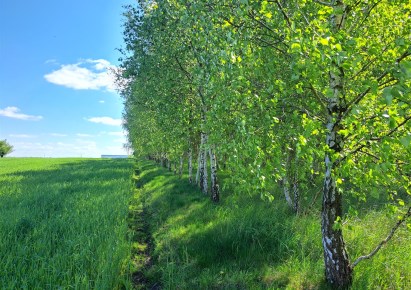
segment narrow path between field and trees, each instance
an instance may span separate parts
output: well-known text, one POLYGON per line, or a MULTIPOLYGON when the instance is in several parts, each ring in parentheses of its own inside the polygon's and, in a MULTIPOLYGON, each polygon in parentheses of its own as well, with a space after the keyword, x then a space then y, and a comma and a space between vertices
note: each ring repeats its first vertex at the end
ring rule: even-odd
POLYGON ((144 186, 140 179, 140 169, 135 167, 133 178, 135 185, 135 190, 129 208, 130 210, 128 220, 129 229, 131 233, 131 240, 133 244, 131 256, 133 266, 133 270, 131 274, 133 285, 136 289, 153 289, 151 290, 161 289, 159 282, 153 282, 146 274, 150 269, 152 265, 153 240, 151 234, 148 221, 150 217, 145 203, 144 186))

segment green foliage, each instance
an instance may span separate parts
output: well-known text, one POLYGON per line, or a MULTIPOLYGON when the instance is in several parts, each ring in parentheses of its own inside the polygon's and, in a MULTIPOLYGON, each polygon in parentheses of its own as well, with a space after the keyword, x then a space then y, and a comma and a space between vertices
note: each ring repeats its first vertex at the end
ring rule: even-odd
POLYGON ((0 156, 1 158, 10 153, 13 151, 13 146, 10 145, 7 141, 8 140, 0 140, 0 156))
MULTIPOLYGON (((235 186, 236 192, 272 199, 279 196, 282 191, 275 190, 281 183, 287 187, 291 178, 305 200, 316 200, 316 193, 327 177, 329 187, 323 191, 326 203, 331 204, 324 214, 339 212, 344 200, 358 200, 350 204, 354 211, 359 209, 362 202, 372 198, 381 198, 401 214, 410 206, 411 184, 410 168, 411 84, 410 57, 411 5, 406 1, 218 1, 197 1, 183 2, 167 0, 159 2, 139 1, 139 8, 129 8, 125 28, 127 49, 123 63, 124 77, 130 77, 130 85, 123 91, 126 107, 125 116, 133 147, 141 154, 159 156, 174 159, 190 148, 194 152, 198 151, 200 131, 208 135, 208 143, 202 147, 213 146, 222 165, 231 173, 225 184, 235 186), (325 164, 324 156, 330 161, 325 164)), ((337 215, 327 220, 329 232, 340 236, 330 240, 343 241, 341 217, 337 215)))
POLYGON ((241 2, 217 1, 181 3, 166 1, 153 5, 141 0, 138 7, 127 7, 125 26, 125 40, 127 47, 123 64, 124 76, 131 80, 130 85, 123 92, 126 106, 125 115, 132 145, 140 155, 148 154, 165 156, 174 160, 190 147, 197 152, 200 130, 208 132, 210 144, 215 144, 218 156, 231 171, 231 183, 243 185, 237 190, 264 195, 270 194, 266 184, 279 181, 294 167, 299 167, 298 178, 302 187, 319 187, 324 166, 320 163, 327 150, 324 140, 328 112, 326 103, 332 95, 330 87, 329 73, 340 68, 344 74, 343 96, 347 111, 336 120, 339 125, 338 133, 343 140, 343 148, 334 161, 342 166, 335 168, 337 177, 351 182, 339 184, 343 190, 355 195, 371 190, 363 187, 362 174, 365 168, 371 167, 374 173, 385 178, 371 179, 366 185, 370 187, 384 186, 387 190, 409 187, 409 177, 405 174, 410 154, 410 105, 407 97, 410 93, 409 32, 411 28, 409 3, 382 1, 374 5, 367 3, 346 3, 346 8, 325 6, 314 2, 283 3, 279 6, 275 1, 245 1, 241 2), (344 16, 344 26, 335 32, 328 21, 333 15, 344 16), (298 164, 286 165, 287 148, 296 148, 298 164), (318 180, 311 179, 314 171, 318 180))
POLYGON ((1 266, 0 289, 14 289, 18 288, 31 289, 66 288, 97 289, 114 289, 122 287, 130 287, 130 282, 127 276, 131 246, 127 236, 127 227, 128 201, 132 190, 131 177, 131 160, 61 159, 14 158, 4 160, 0 165, 0 211, 1 215, 0 226, 0 256, 1 266))

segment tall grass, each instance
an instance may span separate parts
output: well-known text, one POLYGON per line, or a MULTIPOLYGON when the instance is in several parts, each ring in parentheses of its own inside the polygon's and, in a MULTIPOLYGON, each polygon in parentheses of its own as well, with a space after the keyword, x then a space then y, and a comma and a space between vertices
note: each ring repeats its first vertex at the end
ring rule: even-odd
POLYGON ((0 289, 106 289, 129 288, 128 270, 130 251, 130 243, 127 239, 127 225, 128 203, 132 190, 131 176, 133 163, 129 160, 71 159, 31 159, 10 158, 0 160, 0 289))
MULTIPOLYGON (((164 289, 329 289, 324 280, 323 256, 321 242, 320 216, 318 211, 298 217, 291 213, 280 198, 271 203, 256 197, 235 195, 235 188, 223 191, 221 204, 212 204, 209 199, 188 183, 169 172, 148 162, 142 160, 139 164, 141 172, 138 183, 144 187, 140 192, 145 201, 154 242, 154 265, 148 269, 146 275, 153 281, 161 281, 164 289)), ((352 289, 411 289, 411 233, 402 227, 387 246, 371 260, 364 261, 355 268, 355 275, 352 289)), ((390 228, 395 222, 395 217, 381 208, 377 210, 370 210, 362 215, 361 219, 350 220, 343 226, 351 259, 370 252, 372 248, 386 236, 390 228)))

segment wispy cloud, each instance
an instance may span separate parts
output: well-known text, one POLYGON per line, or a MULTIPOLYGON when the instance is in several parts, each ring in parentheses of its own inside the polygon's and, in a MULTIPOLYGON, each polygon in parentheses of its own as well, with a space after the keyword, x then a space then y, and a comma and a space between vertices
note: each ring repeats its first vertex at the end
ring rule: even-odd
POLYGON ((81 137, 93 137, 93 135, 81 133, 77 133, 76 136, 81 137))
POLYGON ((123 132, 119 131, 117 132, 108 132, 107 134, 111 136, 123 136, 127 135, 123 132))
POLYGON ((28 115, 26 114, 20 113, 20 109, 16 107, 7 107, 4 109, 0 109, 0 116, 3 116, 16 119, 22 120, 37 121, 43 119, 43 117, 41 116, 28 115))
POLYGON ((16 157, 93 157, 100 157, 101 154, 114 154, 112 155, 121 154, 128 154, 123 144, 113 141, 105 146, 102 145, 93 140, 85 140, 80 138, 66 142, 30 142, 30 140, 13 141, 14 151, 9 155, 16 157))
POLYGON ((99 103, 104 104, 106 102, 104 100, 100 100, 99 103))
POLYGON ((50 59, 48 60, 47 61, 46 59, 45 64, 49 64, 58 65, 58 63, 56 59, 50 59))
POLYGON ((113 142, 118 143, 126 143, 127 140, 123 138, 117 138, 119 139, 114 139, 113 142))
POLYGON ((57 137, 66 137, 67 135, 68 134, 54 133, 50 133, 50 136, 57 137))
POLYGON ((114 126, 121 126, 122 122, 122 120, 120 119, 114 119, 110 117, 94 117, 90 118, 86 118, 86 120, 90 122, 97 123, 114 126))
POLYGON ((10 154, 10 156, 23 157, 89 157, 99 157, 105 150, 99 147, 97 143, 93 141, 75 140, 69 142, 13 142, 14 152, 10 154))
POLYGON ((11 134, 8 136, 15 138, 36 138, 36 136, 27 134, 11 134))
POLYGON ((109 69, 113 67, 107 60, 101 59, 94 60, 92 59, 87 59, 74 64, 61 65, 60 69, 54 71, 44 76, 47 81, 54 84, 59 85, 78 90, 101 90, 115 91, 115 85, 114 76, 110 73, 109 69))

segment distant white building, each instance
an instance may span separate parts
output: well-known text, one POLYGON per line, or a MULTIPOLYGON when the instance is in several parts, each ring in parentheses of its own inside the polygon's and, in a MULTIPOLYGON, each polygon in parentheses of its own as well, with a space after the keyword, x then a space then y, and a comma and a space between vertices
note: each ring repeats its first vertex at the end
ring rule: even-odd
POLYGON ((101 155, 101 158, 127 158, 130 156, 126 155, 101 155))

